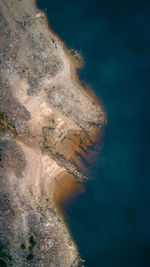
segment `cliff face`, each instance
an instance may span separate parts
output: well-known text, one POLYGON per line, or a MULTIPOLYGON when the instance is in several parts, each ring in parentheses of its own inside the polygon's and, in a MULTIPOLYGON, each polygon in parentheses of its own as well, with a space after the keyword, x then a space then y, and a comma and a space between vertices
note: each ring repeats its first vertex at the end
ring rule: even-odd
POLYGON ((1 186, 0 191, 0 262, 9 266, 78 266, 79 260, 78 252, 62 220, 56 211, 53 200, 56 183, 63 177, 74 176, 76 180, 83 181, 86 177, 85 168, 81 162, 81 158, 86 158, 88 151, 87 147, 96 142, 99 130, 105 122, 105 117, 101 107, 81 86, 76 78, 76 68, 64 49, 63 44, 52 32, 48 27, 44 14, 36 8, 34 0, 0 0, 0 66, 1 70, 0 79, 0 179, 1 186))

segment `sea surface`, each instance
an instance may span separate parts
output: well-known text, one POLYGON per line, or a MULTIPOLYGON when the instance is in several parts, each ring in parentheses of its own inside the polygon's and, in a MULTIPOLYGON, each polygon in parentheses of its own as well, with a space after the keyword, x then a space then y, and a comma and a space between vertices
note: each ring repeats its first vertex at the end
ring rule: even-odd
POLYGON ((72 235, 78 246, 81 255, 85 260, 85 267, 150 267, 150 151, 150 1, 142 0, 119 1, 105 0, 56 0, 38 0, 39 7, 46 10, 51 27, 68 46, 81 51, 85 61, 85 66, 80 72, 80 78, 89 83, 101 101, 107 114, 108 123, 105 129, 104 144, 98 158, 97 165, 92 174, 95 178, 86 184, 86 193, 77 197, 72 201, 66 204, 65 208, 67 215, 67 219, 72 235))

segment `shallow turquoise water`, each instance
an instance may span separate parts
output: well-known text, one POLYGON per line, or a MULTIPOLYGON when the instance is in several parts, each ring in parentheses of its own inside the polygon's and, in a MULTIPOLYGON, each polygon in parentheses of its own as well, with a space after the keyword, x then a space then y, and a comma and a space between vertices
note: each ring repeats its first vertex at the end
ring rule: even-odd
POLYGON ((39 5, 42 9, 47 8, 47 12, 51 26, 67 45, 82 51, 86 63, 84 69, 80 71, 80 77, 92 85, 93 89, 101 100, 108 115, 108 124, 105 130, 104 145, 99 155, 98 162, 92 173, 95 178, 86 185, 86 194, 79 196, 73 201, 65 206, 68 222, 73 236, 85 261, 86 267, 150 267, 150 165, 149 155, 150 147, 150 127, 149 120, 150 110, 149 106, 150 92, 150 1, 143 0, 135 1, 107 1, 89 0, 71 1, 67 0, 61 1, 40 0, 39 5))

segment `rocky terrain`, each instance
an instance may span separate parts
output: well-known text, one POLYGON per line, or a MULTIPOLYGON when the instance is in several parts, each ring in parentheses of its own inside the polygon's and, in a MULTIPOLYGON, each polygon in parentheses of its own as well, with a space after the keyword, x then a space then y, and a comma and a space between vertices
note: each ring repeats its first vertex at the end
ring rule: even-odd
POLYGON ((49 28, 45 14, 38 10, 34 0, 0 0, 0 119, 0 219, 0 266, 13 266, 17 267, 34 266, 57 266, 68 267, 83 266, 82 260, 68 230, 55 206, 54 195, 59 181, 65 177, 81 183, 87 178, 87 173, 83 162, 89 160, 90 150, 87 149, 97 142, 100 132, 105 122, 105 115, 101 106, 95 98, 91 96, 81 85, 78 80, 76 70, 78 63, 67 53, 63 43, 49 28))

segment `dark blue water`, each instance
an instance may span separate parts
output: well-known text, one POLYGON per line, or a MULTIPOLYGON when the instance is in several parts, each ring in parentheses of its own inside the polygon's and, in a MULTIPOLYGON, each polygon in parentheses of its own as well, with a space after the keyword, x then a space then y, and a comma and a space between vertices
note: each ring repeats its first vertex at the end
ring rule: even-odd
POLYGON ((82 51, 86 65, 80 73, 81 78, 89 82, 96 93, 101 100, 108 115, 108 124, 105 131, 104 146, 99 156, 97 169, 92 174, 96 177, 86 185, 86 194, 80 196, 70 204, 66 205, 67 217, 73 237, 78 245, 80 253, 86 259, 86 267, 150 267, 150 261, 150 144, 150 54, 150 1, 142 0, 137 1, 89 0, 72 1, 62 0, 40 0, 39 5, 42 9, 47 8, 47 12, 51 26, 67 45, 82 51))

